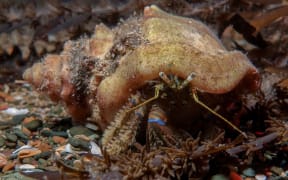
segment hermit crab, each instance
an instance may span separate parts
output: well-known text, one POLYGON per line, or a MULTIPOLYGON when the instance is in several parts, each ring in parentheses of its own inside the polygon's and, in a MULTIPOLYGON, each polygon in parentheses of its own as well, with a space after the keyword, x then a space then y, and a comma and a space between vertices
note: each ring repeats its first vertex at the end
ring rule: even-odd
MULTIPOLYGON (((141 120, 148 119, 152 116, 150 112, 151 107, 157 106, 167 112, 165 116, 168 122, 188 121, 192 121, 193 107, 200 105, 228 123, 237 131, 244 133, 223 117, 199 100, 196 93, 224 94, 236 89, 244 88, 248 91, 255 91, 259 85, 259 75, 257 70, 243 53, 236 51, 227 51, 215 35, 202 23, 193 19, 181 17, 169 14, 153 5, 145 8, 142 17, 132 17, 112 30, 101 24, 96 26, 95 34, 90 38, 84 37, 76 41, 70 41, 65 44, 63 52, 59 55, 47 55, 43 62, 37 63, 25 72, 23 78, 37 87, 39 91, 46 92, 54 101, 63 101, 74 120, 83 121, 91 115, 104 131, 102 144, 111 154, 121 152, 131 144, 141 120), (178 116, 183 114, 183 118, 178 116)), ((149 119, 153 121, 159 117, 161 113, 149 119)))

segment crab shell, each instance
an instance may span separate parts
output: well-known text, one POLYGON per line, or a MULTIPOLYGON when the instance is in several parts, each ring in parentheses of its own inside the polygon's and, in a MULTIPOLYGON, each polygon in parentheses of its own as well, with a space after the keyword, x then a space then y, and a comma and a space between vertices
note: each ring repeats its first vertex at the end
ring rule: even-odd
MULTIPOLYGON (((49 63, 49 56, 45 57, 48 62, 34 65, 34 69, 27 70, 24 75, 24 79, 39 87, 43 86, 43 80, 50 82, 51 86, 47 82, 44 88, 46 92, 69 105, 68 109, 72 110, 72 116, 80 119, 85 117, 95 109, 94 105, 98 106, 101 119, 97 121, 103 130, 114 119, 116 114, 126 102, 130 95, 147 83, 147 81, 159 78, 159 72, 163 72, 167 74, 172 74, 184 79, 193 72, 196 76, 190 83, 190 88, 195 88, 200 91, 215 94, 221 94, 229 92, 241 84, 245 83, 245 88, 252 91, 259 87, 259 75, 257 70, 251 63, 244 54, 238 51, 227 51, 215 35, 210 31, 208 27, 198 21, 169 14, 152 5, 145 8, 143 18, 140 25, 144 40, 139 46, 125 54, 120 60, 117 68, 108 76, 99 79, 95 73, 90 76, 90 83, 85 87, 88 95, 82 95, 80 100, 74 98, 76 86, 72 81, 64 80, 74 75, 70 71, 62 67, 59 73, 41 76, 38 72, 37 79, 35 74, 37 70, 38 66, 48 64, 54 67, 53 62, 49 63), (58 83, 53 82, 57 77, 61 77, 58 83), (53 90, 52 85, 57 85, 57 91, 53 90), (62 86, 68 86, 67 90, 62 86)), ((106 40, 96 38, 93 42, 94 46, 89 46, 89 52, 94 51, 90 55, 101 52, 100 60, 112 47, 113 36, 109 32, 106 40), (93 47, 102 47, 96 42, 104 43, 103 48, 106 50, 93 50, 93 47)), ((62 60, 57 60, 60 65, 62 60)), ((51 68, 46 65, 46 69, 51 68)))

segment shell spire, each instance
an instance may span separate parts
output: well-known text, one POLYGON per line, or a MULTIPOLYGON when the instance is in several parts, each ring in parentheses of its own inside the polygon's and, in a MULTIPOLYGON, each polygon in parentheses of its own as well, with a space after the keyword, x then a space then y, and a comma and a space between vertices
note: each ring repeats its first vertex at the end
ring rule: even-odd
MULTIPOLYGON (((43 62, 36 63, 30 68, 25 71, 22 78, 27 81, 37 88, 37 90, 46 94, 54 101, 58 102, 62 102, 65 104, 68 111, 75 120, 83 121, 88 116, 91 114, 91 106, 89 103, 89 94, 95 94, 95 92, 90 92, 93 90, 87 88, 89 83, 97 86, 102 79, 96 77, 91 78, 93 69, 95 64, 101 60, 103 60, 105 56, 109 51, 113 44, 114 35, 112 31, 102 24, 96 26, 96 30, 94 34, 91 38, 83 38, 77 41, 69 41, 65 43, 63 51, 60 55, 54 55, 50 54, 45 57, 43 62), (90 82, 90 77, 93 82, 90 82)), ((98 89, 94 87, 93 91, 98 89)))
POLYGON ((80 95, 79 92, 76 92, 76 85, 72 83, 71 76, 71 72, 69 67, 69 63, 68 59, 63 56, 55 55, 47 55, 44 62, 35 64, 24 72, 23 77, 24 79, 32 84, 36 87, 38 91, 43 92, 49 96, 53 101, 58 102, 64 102, 68 111, 74 119, 80 121, 84 118, 89 115, 90 111, 88 104, 84 101, 80 101, 80 97, 85 95, 80 95))

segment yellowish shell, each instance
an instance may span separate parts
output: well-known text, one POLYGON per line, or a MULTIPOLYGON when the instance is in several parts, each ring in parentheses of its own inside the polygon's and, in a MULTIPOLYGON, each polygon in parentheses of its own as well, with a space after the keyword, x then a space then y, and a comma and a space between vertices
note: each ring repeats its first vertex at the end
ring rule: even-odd
POLYGON ((259 77, 257 69, 251 63, 244 54, 238 51, 227 51, 205 25, 195 20, 176 16, 165 13, 155 6, 145 7, 143 29, 147 43, 141 45, 132 52, 126 55, 121 59, 121 63, 114 73, 102 81, 98 88, 97 98, 103 119, 102 124, 104 127, 112 121, 117 111, 125 102, 132 92, 140 88, 148 81, 159 77, 159 72, 163 72, 167 74, 172 74, 184 79, 193 72, 196 76, 190 84, 191 88, 196 88, 200 91, 215 94, 219 94, 226 93, 232 90, 243 80, 248 84, 246 88, 253 90, 259 86, 259 77))

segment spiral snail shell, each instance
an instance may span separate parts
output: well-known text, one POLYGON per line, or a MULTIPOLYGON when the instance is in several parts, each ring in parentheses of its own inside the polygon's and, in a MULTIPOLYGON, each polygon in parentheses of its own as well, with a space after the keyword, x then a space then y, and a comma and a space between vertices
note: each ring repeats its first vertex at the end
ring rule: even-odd
POLYGON ((214 94, 221 94, 229 92, 245 82, 247 90, 255 90, 259 85, 259 75, 257 70, 243 53, 236 51, 227 51, 215 35, 202 23, 193 19, 181 17, 169 14, 152 5, 145 8, 143 17, 131 19, 119 26, 111 30, 103 25, 96 26, 95 34, 90 38, 81 38, 80 40, 67 42, 62 53, 58 55, 47 55, 43 62, 37 63, 25 72, 23 77, 39 90, 48 94, 53 100, 64 102, 73 118, 82 121, 92 113, 100 126, 105 129, 109 123, 113 121, 117 113, 124 105, 131 94, 140 89, 149 81, 159 78, 159 71, 185 79, 192 71, 197 76, 188 84, 199 91, 214 94))

